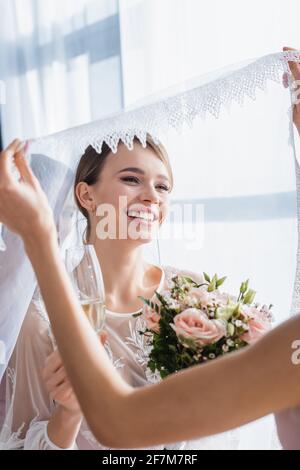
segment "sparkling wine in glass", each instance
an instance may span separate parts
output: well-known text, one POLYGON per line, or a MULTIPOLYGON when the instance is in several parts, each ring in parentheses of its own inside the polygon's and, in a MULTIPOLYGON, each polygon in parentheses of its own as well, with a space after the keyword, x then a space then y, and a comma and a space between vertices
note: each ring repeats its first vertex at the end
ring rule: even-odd
POLYGON ((3 238, 3 229, 4 227, 2 223, 0 223, 0 252, 6 250, 6 246, 4 241, 3 238))
POLYGON ((103 279, 100 266, 93 245, 83 245, 73 248, 69 248, 66 252, 66 267, 79 300, 82 306, 83 310, 94 329, 98 334, 103 328, 105 320, 105 296, 103 279))

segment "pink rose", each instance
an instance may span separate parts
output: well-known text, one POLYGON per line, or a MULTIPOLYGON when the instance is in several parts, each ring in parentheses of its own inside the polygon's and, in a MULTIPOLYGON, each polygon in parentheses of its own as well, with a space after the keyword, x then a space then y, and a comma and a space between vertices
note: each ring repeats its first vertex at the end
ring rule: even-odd
POLYGON ((241 336, 242 340, 249 344, 253 344, 254 343, 258 340, 271 329, 271 322, 262 317, 264 316, 257 315, 256 317, 250 319, 248 323, 249 331, 248 331, 241 336))
POLYGON ((159 333, 159 328, 160 314, 156 312, 156 311, 152 309, 147 305, 145 305, 144 308, 145 319, 147 326, 147 328, 156 333, 159 333))
POLYGON ((171 325, 176 334, 185 338, 194 340, 199 346, 205 346, 217 342, 218 340, 226 335, 226 327, 223 321, 219 320, 210 320, 205 313, 198 309, 194 308, 189 308, 174 317, 174 324, 171 325))

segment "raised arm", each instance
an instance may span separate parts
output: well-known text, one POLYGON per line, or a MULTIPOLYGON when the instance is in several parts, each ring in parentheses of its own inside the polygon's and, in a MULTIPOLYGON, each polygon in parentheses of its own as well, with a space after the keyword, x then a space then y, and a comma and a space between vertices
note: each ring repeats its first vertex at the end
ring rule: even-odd
POLYGON ((125 383, 111 365, 101 344, 82 312, 60 258, 56 237, 56 233, 50 210, 39 185, 23 157, 23 152, 17 152, 16 162, 22 175, 22 182, 14 183, 8 170, 7 159, 17 151, 19 143, 15 142, 0 157, 0 220, 23 238, 26 251, 37 275, 48 313, 62 358, 86 419, 94 434, 107 447, 139 447, 190 439, 220 432, 236 427, 270 413, 300 404, 300 368, 292 363, 292 344, 300 333, 300 317, 295 317, 276 329, 254 346, 204 365, 198 366, 172 376, 160 383, 134 390, 125 383))

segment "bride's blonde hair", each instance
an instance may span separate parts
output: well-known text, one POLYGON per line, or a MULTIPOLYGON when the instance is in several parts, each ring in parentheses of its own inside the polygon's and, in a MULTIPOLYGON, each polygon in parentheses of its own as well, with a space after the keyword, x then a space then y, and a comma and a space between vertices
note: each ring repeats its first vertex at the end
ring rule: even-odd
MULTIPOLYGON (((101 153, 97 153, 95 149, 91 146, 87 147, 78 165, 75 178, 74 189, 74 195, 77 206, 80 211, 87 220, 86 240, 90 239, 91 226, 88 211, 81 204, 77 196, 76 191, 77 185, 82 182, 84 182, 90 186, 96 184, 100 179, 101 174, 106 162, 107 158, 112 152, 109 146, 104 141, 101 153)), ((167 151, 161 143, 157 144, 149 134, 147 134, 146 143, 156 154, 165 166, 168 172, 170 181, 171 191, 173 187, 173 174, 167 151)), ((134 138, 134 143, 140 144, 140 141, 136 138, 134 138)))

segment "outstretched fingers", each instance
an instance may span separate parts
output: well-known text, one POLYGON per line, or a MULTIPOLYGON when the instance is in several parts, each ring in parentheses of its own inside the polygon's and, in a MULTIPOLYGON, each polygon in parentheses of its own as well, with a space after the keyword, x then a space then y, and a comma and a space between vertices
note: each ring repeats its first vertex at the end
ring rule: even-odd
MULTIPOLYGON (((290 70, 293 76, 294 80, 300 80, 300 65, 298 62, 290 61, 288 62, 290 70)), ((297 49, 288 47, 283 47, 283 51, 285 52, 292 51, 297 51, 297 49)))
POLYGON ((15 139, 0 155, 0 184, 3 185, 12 181, 13 178, 12 173, 10 162, 10 160, 14 157, 16 153, 20 152, 24 146, 24 144, 21 140, 17 139, 15 139))
POLYGON ((40 184, 39 182, 32 171, 32 170, 26 158, 26 155, 28 151, 29 146, 29 142, 26 142, 24 147, 21 147, 14 155, 14 162, 20 174, 21 180, 26 183, 30 185, 36 189, 40 188, 40 184))

